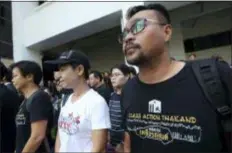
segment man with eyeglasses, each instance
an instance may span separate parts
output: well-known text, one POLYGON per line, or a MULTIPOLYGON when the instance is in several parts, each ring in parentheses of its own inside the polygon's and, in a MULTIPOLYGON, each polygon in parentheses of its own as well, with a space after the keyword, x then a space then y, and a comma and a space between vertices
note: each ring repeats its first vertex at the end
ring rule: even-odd
MULTIPOLYGON (((209 79, 199 81, 199 76, 195 76, 196 65, 203 69, 216 68, 211 65, 198 65, 203 61, 185 62, 174 60, 169 56, 169 48, 168 43, 171 39, 172 29, 170 18, 168 12, 165 7, 159 4, 151 4, 146 6, 135 6, 128 10, 127 17, 127 22, 119 39, 123 47, 123 52, 129 64, 138 66, 139 70, 139 74, 129 81, 124 87, 122 94, 121 104, 123 115, 123 126, 125 130, 124 149, 125 152, 210 152, 221 152, 224 148, 224 139, 220 122, 217 110, 211 107, 209 100, 216 100, 209 96, 218 96, 214 93, 208 95, 203 85, 201 89, 202 82, 212 81, 210 86, 219 84, 211 79, 216 76, 208 75, 209 79)), ((223 92, 218 92, 225 95, 223 102, 231 103, 232 96, 231 84, 232 72, 227 65, 216 61, 217 70, 220 75, 220 81, 222 85, 223 92)), ((229 113, 231 113, 229 107, 222 107, 229 113)), ((220 89, 215 86, 212 91, 220 89)), ((210 74, 208 71, 202 73, 210 74)), ((220 109, 218 113, 223 113, 220 109)), ((222 102, 220 99, 216 102, 222 102)))

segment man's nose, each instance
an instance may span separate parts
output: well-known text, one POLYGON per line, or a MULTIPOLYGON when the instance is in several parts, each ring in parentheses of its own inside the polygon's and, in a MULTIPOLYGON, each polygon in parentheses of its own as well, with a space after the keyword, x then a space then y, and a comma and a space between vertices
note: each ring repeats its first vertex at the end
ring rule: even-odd
POLYGON ((132 32, 129 32, 125 37, 123 41, 125 43, 127 43, 133 40, 134 40, 134 34, 133 36, 132 32))

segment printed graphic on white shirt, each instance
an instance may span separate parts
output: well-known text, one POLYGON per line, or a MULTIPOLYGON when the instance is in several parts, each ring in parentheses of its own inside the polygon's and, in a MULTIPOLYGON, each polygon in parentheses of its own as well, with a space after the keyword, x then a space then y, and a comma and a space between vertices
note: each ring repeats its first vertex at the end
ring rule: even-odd
POLYGON ((110 128, 110 124, 109 111, 108 107, 104 99, 97 92, 92 89, 91 88, 88 92, 76 101, 71 101, 72 94, 68 99, 65 105, 61 109, 61 110, 58 122, 58 127, 60 139, 60 148, 59 152, 91 152, 93 145, 92 138, 91 134, 93 129, 103 129, 110 128))
POLYGON ((79 130, 80 119, 80 115, 78 115, 74 116, 72 111, 71 113, 69 113, 66 117, 63 112, 62 114, 61 112, 59 120, 58 125, 60 129, 61 130, 69 135, 73 135, 77 133, 79 130))

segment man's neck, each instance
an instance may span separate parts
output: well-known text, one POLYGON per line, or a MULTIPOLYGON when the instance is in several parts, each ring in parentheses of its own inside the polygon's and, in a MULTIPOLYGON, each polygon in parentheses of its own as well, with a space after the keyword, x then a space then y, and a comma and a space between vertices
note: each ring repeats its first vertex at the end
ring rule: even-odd
POLYGON ((28 84, 27 86, 22 89, 21 90, 22 93, 26 99, 30 97, 32 94, 38 90, 39 90, 39 87, 37 85, 33 84, 28 84))
POLYGON ((155 58, 151 60, 151 62, 147 64, 140 67, 139 68, 140 71, 138 76, 141 81, 148 84, 153 84, 165 81, 166 80, 167 80, 178 73, 184 66, 185 65, 184 63, 171 60, 169 56, 167 51, 155 58))
POLYGON ((73 94, 74 98, 72 99, 77 100, 83 95, 90 89, 86 82, 84 81, 80 81, 76 87, 76 88, 73 89, 73 94))
POLYGON ((95 89, 99 88, 102 84, 102 82, 100 82, 96 85, 95 89))

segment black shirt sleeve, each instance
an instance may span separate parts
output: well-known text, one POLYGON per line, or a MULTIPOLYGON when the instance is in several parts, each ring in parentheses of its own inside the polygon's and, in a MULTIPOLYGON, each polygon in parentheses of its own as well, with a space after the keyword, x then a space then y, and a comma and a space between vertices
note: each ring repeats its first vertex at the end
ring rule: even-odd
POLYGON ((52 105, 49 95, 44 92, 43 93, 42 91, 35 95, 35 96, 32 100, 32 101, 28 109, 29 109, 30 116, 30 120, 31 122, 35 122, 41 120, 49 120, 51 116, 52 110, 52 105))
POLYGON ((121 101, 120 99, 121 103, 120 101, 121 107, 122 119, 122 123, 121 128, 125 131, 127 132, 127 110, 125 104, 125 98, 124 93, 125 95, 124 91, 125 87, 122 91, 121 96, 121 101))
POLYGON ((3 107, 4 104, 3 104, 5 92, 4 87, 4 85, 0 84, 0 108, 3 107))
POLYGON ((218 61, 217 64, 218 71, 221 78, 222 83, 224 88, 225 88, 227 102, 228 101, 230 102, 227 104, 231 105, 232 103, 232 70, 229 66, 229 64, 223 61, 218 61))

